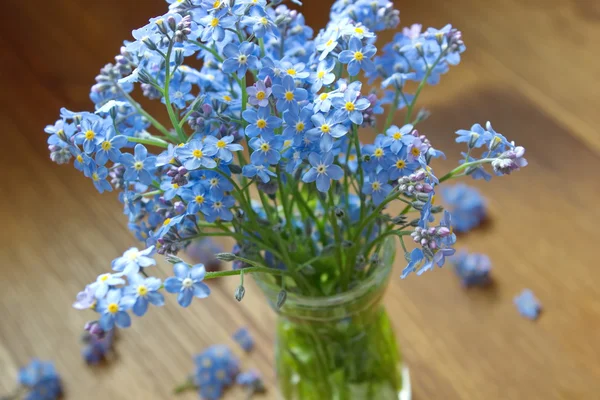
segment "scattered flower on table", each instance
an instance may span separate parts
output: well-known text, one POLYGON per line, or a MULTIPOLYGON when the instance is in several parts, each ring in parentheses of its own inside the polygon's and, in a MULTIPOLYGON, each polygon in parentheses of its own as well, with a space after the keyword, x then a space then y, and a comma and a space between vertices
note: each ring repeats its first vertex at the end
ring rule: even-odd
POLYGON ((234 383, 239 371, 239 360, 226 345, 213 345, 204 350, 203 352, 195 356, 195 363, 194 382, 198 388, 200 396, 208 400, 219 399, 225 389, 234 383))
POLYGON ((241 328, 233 334, 233 339, 237 342, 244 351, 249 352, 254 348, 254 340, 252 336, 247 328, 241 328))
POLYGON ((87 324, 86 325, 84 334, 82 338, 83 344, 81 351, 82 356, 88 365, 97 365, 108 358, 113 349, 115 330, 104 331, 96 320, 87 324))
POLYGON ((492 265, 489 257, 485 254, 461 252, 451 258, 454 267, 454 271, 460 279, 464 287, 480 286, 487 286, 491 281, 490 273, 492 265))
POLYGON ((536 320, 539 316, 542 310, 541 304, 530 289, 524 289, 521 293, 514 298, 514 303, 517 309, 522 316, 531 320, 536 320))
POLYGON ((441 191, 442 197, 447 209, 452 215, 453 227, 456 232, 466 232, 480 225, 482 221, 486 218, 487 213, 485 200, 477 189, 465 184, 459 183, 459 184, 444 187, 441 191))
POLYGON ((240 373, 235 380, 237 384, 248 388, 249 392, 249 396, 255 393, 261 393, 265 391, 265 386, 263 381, 262 376, 258 370, 254 369, 248 371, 240 373))
POLYGON ((38 359, 32 359, 28 365, 20 369, 18 378, 19 384, 26 388, 27 392, 23 398, 26 400, 54 400, 60 398, 62 394, 62 383, 53 363, 50 361, 42 361, 38 359))

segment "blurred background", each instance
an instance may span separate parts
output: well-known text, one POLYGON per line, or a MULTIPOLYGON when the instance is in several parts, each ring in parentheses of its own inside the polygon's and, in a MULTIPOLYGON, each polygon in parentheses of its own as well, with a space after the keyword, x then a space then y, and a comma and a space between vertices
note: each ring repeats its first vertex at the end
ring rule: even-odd
MULTIPOLYGON (((427 88, 419 102, 433 113, 419 129, 450 157, 438 167, 441 172, 455 164, 462 148, 453 143, 453 131, 491 120, 496 130, 526 147, 529 166, 508 179, 500 178, 489 184, 475 184, 489 200, 490 224, 459 239, 458 247, 490 255, 495 285, 487 290, 463 290, 450 268, 403 280, 393 278, 386 299, 405 358, 411 369, 415 399, 597 399, 600 388, 600 297, 597 253, 600 183, 600 132, 600 61, 597 38, 600 34, 600 3, 592 0, 406 1, 399 4, 402 26, 419 23, 440 28, 449 22, 461 30, 467 47, 462 63, 443 76, 440 85, 427 88), (524 288, 531 288, 546 309, 537 323, 522 319, 514 308, 511 298, 524 288)), ((165 13, 167 5, 161 0, 74 0, 32 1, 5 0, 0 30, 0 126, 3 144, 0 162, 0 396, 13 389, 18 368, 34 356, 53 360, 64 379, 67 399, 173 399, 172 388, 194 369, 191 356, 212 343, 231 343, 230 334, 246 325, 257 339, 257 350, 242 359, 244 367, 256 367, 264 374, 270 390, 263 398, 275 398, 272 348, 274 316, 254 286, 250 286, 241 305, 232 298, 237 279, 210 282, 214 295, 184 312, 173 302, 161 311, 154 310, 119 336, 115 363, 88 369, 79 355, 82 326, 93 315, 70 308, 76 293, 108 268, 112 259, 137 242, 129 232, 115 193, 99 195, 88 180, 72 167, 50 163, 43 127, 56 121, 60 107, 90 111, 89 89, 99 69, 114 58, 122 41, 151 17, 165 13)), ((332 0, 304 0, 307 23, 317 30, 325 25, 332 0)), ((243 399, 241 392, 231 391, 226 398, 243 399)), ((398 277, 403 263, 401 254, 396 265, 398 277)), ((195 393, 186 393, 178 398, 195 399, 195 393)))

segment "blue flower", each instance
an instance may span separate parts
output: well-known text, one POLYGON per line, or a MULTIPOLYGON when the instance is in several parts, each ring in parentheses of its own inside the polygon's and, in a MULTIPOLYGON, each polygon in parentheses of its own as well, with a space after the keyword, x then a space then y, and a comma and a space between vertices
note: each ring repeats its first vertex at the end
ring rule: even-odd
POLYGON ((90 285, 93 291, 96 298, 101 298, 105 297, 111 287, 118 285, 124 284, 125 280, 122 278, 123 274, 114 274, 106 273, 98 276, 95 282, 90 285))
POLYGON ((178 303, 183 307, 188 307, 191 303, 193 297, 200 298, 206 298, 210 293, 210 288, 203 282, 206 272, 203 264, 198 264, 192 267, 182 262, 174 265, 174 277, 167 278, 164 283, 166 291, 170 293, 178 293, 178 303))
MULTIPOLYGON (((192 86, 190 82, 184 80, 182 74, 176 75, 177 79, 171 80, 169 87, 169 96, 171 104, 175 106, 180 109, 184 109, 187 105, 187 103, 195 99, 195 95, 191 94, 192 86)), ((165 98, 163 96, 162 100, 163 104, 165 102, 165 98)))
POLYGON ((322 143, 326 149, 330 149, 333 142, 332 138, 340 138, 347 134, 348 130, 335 115, 326 116, 322 114, 319 113, 312 115, 311 120, 314 126, 314 127, 306 132, 308 136, 313 139, 321 139, 322 143))
POLYGON ((227 221, 231 221, 233 218, 233 214, 229 209, 235 205, 235 199, 231 196, 223 196, 219 198, 214 198, 211 205, 209 210, 205 217, 206 221, 211 223, 218 220, 227 221))
POLYGON ((213 136, 207 136, 204 141, 205 148, 205 152, 209 154, 214 152, 217 158, 227 163, 233 160, 233 151, 239 151, 243 150, 243 146, 239 144, 233 143, 235 137, 229 134, 228 136, 224 136, 219 139, 213 136))
POLYGON ((152 182, 156 163, 156 156, 149 156, 146 148, 141 144, 136 144, 134 151, 134 155, 127 153, 121 155, 121 163, 125 166, 126 170, 123 177, 127 181, 138 181, 149 186, 152 182))
POLYGON ((114 131, 110 130, 107 134, 98 144, 96 154, 96 162, 100 165, 104 165, 109 159, 113 162, 116 163, 120 162, 121 153, 119 149, 125 146, 128 142, 127 138, 122 135, 115 135, 114 131))
POLYGON ((265 81, 260 80, 253 85, 247 88, 248 100, 249 104, 256 106, 263 107, 267 107, 269 104, 269 99, 272 93, 271 87, 267 87, 264 82, 265 81))
POLYGON ((421 164, 414 162, 408 162, 405 150, 398 155, 395 155, 391 157, 389 161, 390 163, 388 170, 390 180, 396 180, 404 176, 407 176, 413 173, 421 164))
POLYGON ((205 42, 211 39, 217 42, 221 42, 225 37, 225 29, 235 27, 236 18, 233 16, 229 16, 225 10, 221 12, 211 13, 200 20, 201 24, 204 25, 201 36, 201 40, 205 42))
POLYGON ((274 172, 270 170, 268 165, 262 165, 248 164, 243 166, 242 171, 242 175, 249 178, 252 178, 256 176, 261 179, 262 183, 266 183, 270 181, 271 177, 275 177, 277 176, 274 172))
POLYGON ((257 7, 253 7, 251 11, 251 15, 245 16, 241 19, 241 23, 245 26, 252 26, 252 33, 258 38, 262 38, 268 33, 272 33, 275 35, 279 34, 277 27, 273 20, 263 11, 257 7))
POLYGON ((460 142, 468 143, 469 148, 479 148, 488 142, 491 138, 491 134, 484 129, 480 124, 474 124, 470 130, 460 130, 456 131, 457 136, 456 141, 458 143, 462 143, 460 142))
POLYGON ((80 132, 75 135, 75 142, 78 144, 83 144, 84 151, 88 154, 92 153, 96 150, 96 146, 104 135, 106 130, 106 126, 102 120, 95 116, 92 118, 82 119, 80 132))
POLYGON ((310 72, 305 71, 306 65, 303 63, 292 63, 287 57, 281 60, 280 66, 283 72, 295 80, 302 81, 310 77, 310 72))
POLYGON ((223 50, 223 54, 228 58, 223 62, 222 69, 224 73, 232 73, 236 72, 239 78, 243 77, 248 69, 254 70, 258 69, 258 58, 252 54, 255 50, 255 46, 253 43, 243 42, 238 46, 232 43, 226 45, 223 50))
POLYGON ((207 171, 205 175, 205 180, 202 182, 208 187, 211 197, 214 199, 222 198, 225 192, 232 191, 234 187, 232 183, 221 175, 215 171, 207 171))
POLYGON ((413 125, 409 124, 405 124, 402 128, 398 128, 397 126, 393 125, 386 131, 386 135, 391 139, 390 149, 394 154, 398 154, 403 147, 410 145, 415 138, 416 137, 411 134, 414 129, 413 125))
POLYGON ((319 91, 324 85, 327 86, 332 84, 336 80, 336 75, 332 72, 335 67, 335 63, 334 60, 328 60, 324 61, 321 61, 318 65, 316 72, 314 72, 311 78, 312 82, 312 86, 311 90, 315 93, 319 91))
POLYGON ((183 200, 187 202, 187 210, 188 214, 194 214, 200 211, 204 214, 209 213, 212 205, 212 201, 209 197, 209 195, 205 186, 201 184, 196 184, 190 189, 184 189, 180 192, 180 196, 183 200))
POLYGON ((372 72, 375 68, 375 64, 369 59, 374 56, 377 51, 376 46, 370 45, 362 46, 361 40, 356 37, 352 37, 349 42, 349 49, 342 51, 339 55, 339 61, 344 64, 348 64, 348 72, 350 76, 357 76, 361 69, 367 72, 372 72))
MULTIPOLYGON (((56 400, 60 398, 62 394, 62 387, 60 378, 52 362, 48 361, 42 361, 38 359, 32 359, 27 366, 20 368, 18 378, 19 384, 28 388, 31 391, 25 395, 24 399, 29 400, 56 400)), ((6 398, 12 398, 10 395, 6 398)))
POLYGON ((419 276, 428 271, 432 269, 437 264, 440 268, 444 265, 446 257, 449 257, 455 254, 455 249, 451 248, 440 248, 434 251, 434 256, 424 264, 422 268, 417 271, 417 275, 419 276))
POLYGON ((74 166, 77 170, 85 172, 94 162, 91 157, 84 153, 80 151, 78 147, 74 146, 70 146, 69 149, 71 153, 74 157, 74 166))
POLYGON ((277 109, 281 112, 289 110, 294 113, 298 113, 298 102, 307 99, 308 95, 307 90, 300 88, 296 88, 294 78, 287 74, 283 79, 281 85, 277 84, 273 86, 273 95, 278 99, 277 104, 277 109))
POLYGON ((363 184, 362 192, 370 196, 371 194, 374 205, 378 205, 382 203, 390 192, 392 191, 392 187, 389 183, 389 177, 386 171, 382 170, 382 171, 378 173, 374 173, 370 174, 367 181, 363 184))
POLYGON ((100 299, 98 303, 97 309, 101 315, 99 321, 100 327, 105 331, 111 331, 115 325, 120 328, 128 328, 131 324, 131 319, 127 311, 134 305, 134 299, 131 297, 122 295, 122 290, 118 289, 111 289, 104 299, 100 299))
POLYGON ((110 184, 106 179, 108 175, 108 171, 106 167, 102 166, 98 166, 94 163, 90 163, 84 170, 84 175, 87 177, 92 179, 94 185, 100 194, 105 191, 112 192, 112 188, 110 184))
POLYGON ((355 124, 360 126, 363 122, 363 112, 370 107, 370 101, 366 98, 359 98, 360 88, 360 81, 358 84, 351 88, 349 85, 348 89, 344 92, 344 96, 336 98, 332 101, 333 106, 338 110, 338 118, 348 118, 355 124))
POLYGON ((274 165, 280 160, 281 156, 280 151, 283 144, 283 139, 280 135, 264 134, 260 137, 255 137, 249 141, 249 146, 254 150, 251 155, 251 159, 252 163, 257 165, 266 164, 274 165))
POLYGON ((137 274, 129 276, 129 285, 125 289, 125 294, 136 300, 134 301, 132 308, 132 312, 138 316, 142 316, 147 312, 148 304, 151 304, 159 307, 164 305, 164 298, 163 294, 159 292, 162 283, 160 279, 153 277, 145 278, 137 274))
POLYGON ((156 261, 151 257, 155 249, 153 245, 141 251, 134 247, 133 247, 124 252, 122 256, 115 259, 112 263, 112 267, 114 271, 121 272, 128 276, 134 275, 139 272, 140 268, 144 268, 149 266, 156 265, 156 261))
POLYGON ((477 189, 464 184, 459 184, 452 186, 444 187, 441 192, 442 197, 448 209, 452 215, 454 229, 458 232, 466 232, 478 226, 486 216, 486 207, 485 200, 481 195, 477 189))
POLYGON ((163 180, 160 185, 160 189, 164 191, 163 194, 163 198, 168 201, 173 199, 175 196, 179 195, 183 188, 178 185, 177 183, 173 183, 171 178, 167 176, 163 180))
POLYGON ((251 138, 268 133, 273 133, 275 128, 280 127, 282 123, 281 119, 270 115, 270 107, 262 107, 257 110, 251 109, 246 110, 242 113, 243 119, 249 123, 245 130, 245 135, 251 138))
POLYGON ((319 57, 319 60, 325 60, 330 53, 338 46, 338 33, 332 30, 328 35, 321 38, 321 42, 317 44, 316 49, 322 53, 319 57))
POLYGON ((191 170, 199 169, 201 166, 209 169, 216 168, 217 164, 211 157, 217 154, 218 150, 216 146, 204 146, 204 143, 200 139, 196 139, 189 142, 176 150, 177 157, 182 163, 186 169, 191 170))
POLYGON ((519 312, 522 316, 531 320, 536 320, 539 316, 541 312, 542 308, 540 303, 533 293, 530 289, 524 289, 520 294, 515 297, 513 301, 519 312))
POLYGON ((78 310, 82 310, 89 309, 94 307, 96 303, 96 294, 95 296, 96 290, 94 284, 86 285, 85 289, 77 294, 76 300, 73 304, 72 307, 78 310))
POLYGON ((316 182, 317 189, 322 192, 327 192, 329 189, 331 184, 331 180, 338 180, 342 178, 344 174, 342 168, 337 165, 333 164, 333 154, 329 152, 321 156, 316 153, 311 153, 308 158, 311 165, 311 167, 302 177, 302 181, 309 183, 317 181, 316 182))
POLYGON ((241 328, 233 334, 233 339, 237 342, 244 351, 249 352, 253 349, 254 345, 254 340, 247 328, 241 328))
POLYGON ((422 250, 418 248, 414 248, 411 253, 408 260, 409 262, 407 266, 403 270, 401 275, 401 279, 405 279, 410 273, 415 272, 424 259, 424 254, 422 250))
POLYGON ((283 135, 287 140, 291 140, 294 146, 300 146, 304 138, 304 134, 313 127, 311 119, 313 113, 311 107, 304 107, 299 113, 289 111, 283 114, 283 118, 286 124, 286 125, 283 131, 283 135))

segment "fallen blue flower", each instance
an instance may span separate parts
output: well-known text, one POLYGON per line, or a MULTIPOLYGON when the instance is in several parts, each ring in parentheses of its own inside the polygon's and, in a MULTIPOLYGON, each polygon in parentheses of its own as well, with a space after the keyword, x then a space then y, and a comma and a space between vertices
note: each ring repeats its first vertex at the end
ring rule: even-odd
POLYGON ((536 320, 541 312, 542 309, 539 300, 534 296, 533 292, 529 289, 525 289, 518 295, 514 299, 514 303, 517 308, 519 312, 522 316, 531 320, 536 320))

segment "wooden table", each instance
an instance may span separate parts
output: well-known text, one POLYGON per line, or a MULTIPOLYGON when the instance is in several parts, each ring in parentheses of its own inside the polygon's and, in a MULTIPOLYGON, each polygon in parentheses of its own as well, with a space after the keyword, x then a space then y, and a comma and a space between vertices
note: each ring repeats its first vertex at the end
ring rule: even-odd
MULTIPOLYGON (((494 289, 463 291, 449 267, 403 281, 395 277, 386 298, 406 360, 413 373, 414 399, 600 399, 600 271, 597 260, 600 185, 598 177, 600 146, 598 101, 600 62, 597 39, 600 34, 600 6, 592 1, 545 0, 480 2, 473 0, 456 0, 433 5, 412 1, 402 9, 403 26, 418 21, 439 27, 450 21, 462 30, 468 47, 463 63, 443 78, 440 86, 427 89, 422 101, 434 114, 421 128, 439 148, 446 149, 450 160, 437 167, 441 172, 455 163, 460 147, 452 144, 454 130, 491 119, 495 128, 527 148, 528 168, 508 178, 499 178, 490 184, 477 184, 489 200, 491 224, 460 239, 460 247, 489 254, 494 263, 494 289), (544 304, 545 312, 536 323, 521 318, 511 300, 523 288, 531 288, 544 304)), ((212 343, 232 343, 228 336, 241 325, 249 326, 259 345, 250 357, 243 357, 243 366, 259 368, 273 388, 272 351, 274 317, 253 285, 240 305, 232 298, 237 279, 212 282, 213 297, 184 311, 171 301, 165 310, 154 310, 121 335, 117 345, 118 361, 103 368, 87 368, 79 356, 78 336, 85 321, 93 315, 69 308, 77 291, 110 266, 111 259, 136 242, 128 231, 115 195, 97 195, 90 182, 69 166, 56 166, 48 160, 43 127, 57 118, 59 107, 90 109, 88 90, 99 67, 110 61, 131 29, 166 10, 161 0, 31 1, 5 0, 0 31, 0 102, 1 152, 0 217, 0 395, 12 389, 18 368, 32 356, 54 360, 63 377, 68 399, 172 399, 171 388, 193 369, 191 355, 212 343)), ((315 1, 306 0, 310 23, 320 27, 327 17, 315 1)), ((231 391, 228 398, 240 399, 240 392, 231 391)), ((190 392, 180 399, 197 398, 190 392)), ((275 398, 273 389, 265 398, 275 398)))

